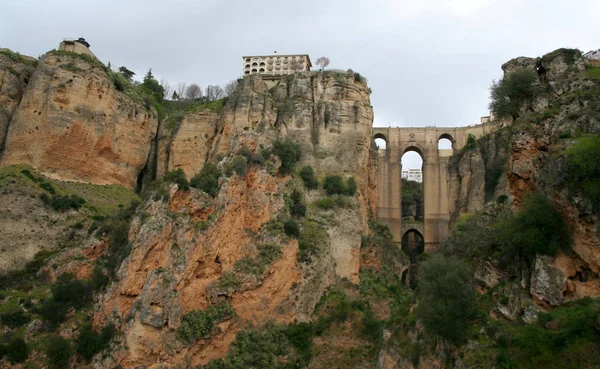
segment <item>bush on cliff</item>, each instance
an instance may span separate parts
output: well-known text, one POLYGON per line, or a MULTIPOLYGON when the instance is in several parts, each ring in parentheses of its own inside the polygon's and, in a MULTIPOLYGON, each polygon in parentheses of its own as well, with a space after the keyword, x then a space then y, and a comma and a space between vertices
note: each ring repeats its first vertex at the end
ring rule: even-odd
POLYGON ((193 310, 184 316, 180 325, 177 330, 178 337, 187 344, 193 344, 197 339, 207 337, 211 335, 214 329, 216 324, 229 318, 235 316, 235 311, 229 302, 225 301, 217 305, 212 305, 203 310, 193 310))
POLYGON ((60 369, 67 368, 73 353, 72 346, 70 342, 59 335, 55 334, 50 336, 47 341, 45 349, 45 353, 48 358, 48 362, 51 369, 60 369))
POLYGON ((224 166, 225 175, 229 177, 233 174, 233 170, 238 176, 242 177, 246 175, 248 166, 247 160, 245 156, 240 155, 236 156, 224 166))
POLYGON ((286 235, 290 237, 297 238, 300 236, 300 229, 298 224, 295 220, 291 219, 288 219, 284 224, 284 231, 286 235))
POLYGON ((5 345, 0 345, 1 352, 5 353, 11 363, 19 363, 24 362, 27 358, 29 354, 29 349, 26 343, 23 338, 13 338, 5 345))
POLYGON ((65 195, 53 195, 50 199, 46 196, 41 198, 43 201, 49 204, 52 209, 58 212, 64 212, 71 209, 78 210, 86 201, 82 198, 78 196, 74 195, 69 196, 65 195))
POLYGON ((95 354, 106 348, 116 332, 115 327, 111 324, 109 324, 104 327, 99 332, 93 331, 91 323, 85 323, 79 329, 79 335, 76 342, 77 349, 77 353, 88 362, 90 361, 95 354))
POLYGON ((336 194, 342 194, 350 196, 355 196, 357 189, 357 183, 353 177, 349 177, 345 184, 342 177, 338 175, 328 175, 325 179, 323 184, 323 188, 329 196, 336 194))
POLYGON ((323 188, 328 195, 341 194, 345 193, 346 187, 341 176, 337 175, 328 175, 325 179, 323 184, 323 188))
POLYGON ((505 76, 498 82, 494 81, 490 87, 490 97, 491 101, 489 107, 496 117, 501 118, 513 118, 515 121, 519 115, 519 111, 524 104, 530 101, 535 97, 537 90, 533 83, 537 80, 537 76, 533 70, 525 69, 519 69, 505 76))
POLYGON ((315 175, 313 168, 310 166, 304 166, 300 171, 300 176, 302 179, 307 189, 314 189, 318 188, 318 181, 315 175))
POLYGON ((186 191, 189 190, 190 185, 185 175, 184 171, 180 168, 177 169, 169 172, 165 175, 164 180, 167 183, 175 183, 178 185, 178 189, 186 191))
POLYGON ((279 157, 281 161, 281 165, 278 171, 282 174, 290 174, 292 171, 295 165, 300 159, 301 155, 300 146, 292 141, 288 139, 284 141, 278 140, 273 143, 273 153, 279 157))
POLYGON ((505 255, 509 258, 520 256, 530 260, 534 258, 536 254, 547 255, 555 255, 561 249, 568 249, 571 242, 570 232, 565 222, 552 203, 545 195, 537 193, 528 195, 524 198, 521 209, 515 214, 503 220, 497 225, 499 241, 505 255))
POLYGON ((436 254, 421 264, 419 269, 420 279, 418 289, 419 303, 417 313, 427 330, 457 344, 463 343, 466 339, 470 321, 475 312, 474 307, 475 297, 468 268, 464 263, 453 257, 446 257, 440 254, 436 254))
POLYGON ((585 138, 581 139, 567 151, 568 176, 570 185, 573 190, 582 192, 584 196, 590 200, 593 206, 596 211, 600 209, 600 159, 600 134, 593 137, 585 138))
POLYGON ((202 190, 214 198, 218 194, 219 188, 219 178, 221 175, 221 171, 214 164, 207 162, 199 173, 191 179, 190 186, 202 190))

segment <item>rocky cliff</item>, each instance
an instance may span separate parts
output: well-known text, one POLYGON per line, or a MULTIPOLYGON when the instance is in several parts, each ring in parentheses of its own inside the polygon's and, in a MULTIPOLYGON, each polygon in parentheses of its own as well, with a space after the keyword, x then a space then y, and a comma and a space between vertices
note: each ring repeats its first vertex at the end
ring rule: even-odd
POLYGON ((105 67, 94 58, 66 52, 50 52, 43 56, 32 73, 25 61, 13 64, 22 67, 23 73, 16 66, 8 67, 23 75, 21 79, 3 73, 7 86, 3 88, 5 119, 8 126, 0 165, 25 164, 30 165, 52 178, 100 184, 120 184, 130 188, 135 188, 138 175, 145 166, 157 126, 156 113, 148 110, 125 93, 118 91, 111 80, 105 67))

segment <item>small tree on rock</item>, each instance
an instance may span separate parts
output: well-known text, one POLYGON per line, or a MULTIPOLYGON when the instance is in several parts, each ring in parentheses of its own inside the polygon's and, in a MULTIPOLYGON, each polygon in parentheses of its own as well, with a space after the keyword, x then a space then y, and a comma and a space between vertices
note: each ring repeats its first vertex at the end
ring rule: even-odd
POLYGON ((135 73, 124 66, 122 66, 119 68, 119 72, 127 81, 132 82, 133 76, 137 73, 135 73))
POLYGON ((321 70, 324 70, 330 63, 330 59, 326 57, 321 57, 316 60, 316 65, 320 67, 321 70))
POLYGON ((535 96, 536 92, 536 87, 532 84, 537 80, 537 75, 533 70, 521 69, 513 72, 507 75, 498 82, 494 81, 490 87, 490 102, 489 107, 496 117, 501 118, 513 118, 514 121, 518 118, 521 107, 526 103, 532 100, 535 96))

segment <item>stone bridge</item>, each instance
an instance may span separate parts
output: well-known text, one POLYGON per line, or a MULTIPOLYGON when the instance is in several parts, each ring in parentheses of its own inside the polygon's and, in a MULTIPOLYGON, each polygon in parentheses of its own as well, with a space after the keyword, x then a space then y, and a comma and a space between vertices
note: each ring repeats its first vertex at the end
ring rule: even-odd
POLYGON ((463 148, 467 143, 469 134, 478 138, 493 132, 499 128, 499 123, 491 122, 473 126, 461 127, 417 127, 413 128, 403 127, 393 127, 387 128, 373 127, 373 140, 380 138, 386 141, 386 149, 379 149, 378 172, 377 184, 378 188, 378 196, 377 213, 378 219, 389 226, 395 242, 400 243, 405 233, 413 231, 420 233, 423 238, 425 246, 425 251, 430 252, 437 249, 446 242, 449 234, 449 226, 450 212, 449 195, 452 191, 448 178, 448 163, 454 152, 463 148), (407 151, 415 151, 420 155, 423 161, 423 221, 403 224, 402 220, 401 177, 401 158, 407 151), (444 138, 452 141, 452 149, 438 149, 438 141, 444 138))

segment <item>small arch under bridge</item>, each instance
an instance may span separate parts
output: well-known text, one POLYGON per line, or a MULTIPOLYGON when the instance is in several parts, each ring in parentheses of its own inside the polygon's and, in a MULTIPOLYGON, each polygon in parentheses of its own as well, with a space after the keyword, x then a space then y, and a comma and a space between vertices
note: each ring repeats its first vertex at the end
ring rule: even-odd
POLYGON ((411 229, 416 229, 423 235, 426 252, 435 251, 446 242, 449 234, 449 222, 450 216, 449 195, 454 184, 449 182, 448 165, 450 159, 454 152, 462 149, 467 143, 469 135, 479 138, 483 136, 494 132, 501 127, 501 123, 490 122, 473 126, 459 127, 373 127, 373 139, 383 139, 386 143, 386 150, 378 149, 378 170, 377 185, 378 190, 377 215, 378 219, 388 225, 391 231, 395 242, 400 243, 405 232, 411 229), (423 224, 408 223, 403 225, 402 216, 401 181, 401 159, 403 154, 409 151, 415 151, 420 154, 423 160, 422 172, 423 176, 423 224), (444 138, 450 140, 452 144, 452 149, 438 149, 438 141, 444 138))

